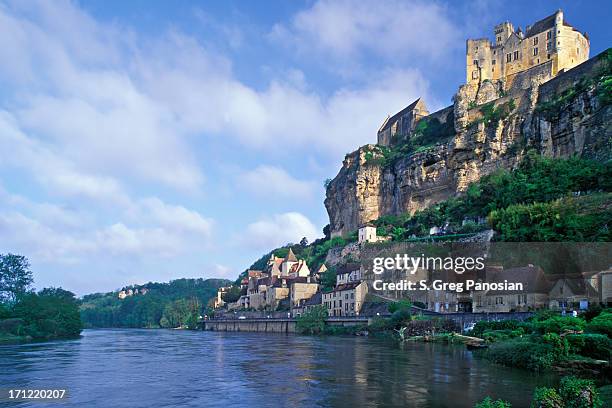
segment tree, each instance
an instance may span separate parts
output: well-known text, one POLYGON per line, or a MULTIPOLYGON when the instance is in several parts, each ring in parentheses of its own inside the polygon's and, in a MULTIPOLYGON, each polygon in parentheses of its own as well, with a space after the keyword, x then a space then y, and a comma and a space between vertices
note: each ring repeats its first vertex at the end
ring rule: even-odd
POLYGON ((3 301, 14 304, 18 297, 26 293, 33 281, 32 274, 30 270, 30 265, 26 257, 9 253, 7 254, 0 254, 0 302, 3 301))
POLYGON ((30 336, 34 338, 57 338, 78 336, 81 332, 82 326, 77 301, 73 293, 60 288, 46 288, 37 293, 31 292, 20 295, 13 309, 13 315, 23 320, 23 325, 17 334, 30 336))
POLYGON ((241 288, 237 286, 232 286, 229 290, 222 294, 222 298, 224 302, 228 303, 232 303, 237 301, 240 298, 241 294, 241 288))
POLYGON ((304 247, 308 246, 309 241, 308 241, 307 237, 303 237, 300 241, 299 245, 302 247, 304 247))
POLYGON ((324 289, 332 289, 336 286, 336 281, 337 273, 334 267, 330 267, 328 270, 323 273, 322 272, 321 280, 321 284, 323 288, 324 289))
POLYGON ((296 320, 296 329, 300 332, 306 334, 316 334, 321 333, 324 329, 325 325, 325 321, 328 315, 327 308, 322 305, 316 305, 300 316, 296 320))

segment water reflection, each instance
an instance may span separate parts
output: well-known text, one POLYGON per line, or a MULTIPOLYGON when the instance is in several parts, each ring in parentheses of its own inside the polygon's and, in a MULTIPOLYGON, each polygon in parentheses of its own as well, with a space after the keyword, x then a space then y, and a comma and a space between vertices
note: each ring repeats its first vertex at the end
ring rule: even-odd
POLYGON ((70 401, 48 404, 39 402, 3 404, 16 407, 68 406, 117 407, 224 407, 230 404, 259 407, 315 407, 401 406, 406 407, 471 407, 488 394, 511 401, 515 407, 527 406, 534 387, 554 382, 553 378, 500 367, 472 357, 471 353, 463 348, 432 344, 413 343, 400 345, 382 340, 354 337, 310 337, 252 333, 229 333, 152 330, 86 330, 80 340, 13 346, 0 346, 0 386, 16 388, 47 388, 55 386, 69 388, 70 401))

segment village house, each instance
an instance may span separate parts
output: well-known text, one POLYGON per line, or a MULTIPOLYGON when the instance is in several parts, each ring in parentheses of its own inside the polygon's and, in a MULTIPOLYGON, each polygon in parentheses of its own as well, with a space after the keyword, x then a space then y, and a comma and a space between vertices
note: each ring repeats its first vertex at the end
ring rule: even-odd
POLYGON ((124 289, 118 292, 118 298, 122 300, 128 297, 140 294, 140 295, 144 295, 148 292, 148 288, 142 287, 144 288, 124 289))
POLYGON ((358 233, 358 243, 362 244, 365 243, 370 243, 383 242, 387 241, 391 238, 387 236, 377 236, 377 228, 373 225, 367 224, 359 228, 358 233))
POLYGON ((549 308, 555 310, 587 310, 590 304, 599 303, 600 299, 599 293, 591 284, 589 279, 580 274, 576 274, 572 276, 551 276, 550 278, 553 283, 549 295, 549 308))
POLYGON ((600 302, 608 306, 612 306, 612 268, 608 269, 608 270, 600 272, 598 277, 600 298, 600 302))
POLYGON ((322 293, 322 303, 327 308, 329 316, 335 317, 340 316, 358 316, 365 301, 365 298, 368 292, 368 287, 365 281, 348 283, 337 286, 331 291, 322 293))
POLYGON ((336 271, 336 287, 342 284, 361 281, 362 279, 362 266, 358 263, 348 263, 338 267, 336 271))
POLYGON ((301 301, 309 299, 316 293, 319 291, 319 284, 315 282, 309 277, 297 277, 289 280, 290 290, 290 303, 291 307, 298 305, 301 301))
POLYGON ((226 304, 225 303, 222 297, 230 288, 231 287, 222 287, 218 288, 216 297, 213 304, 213 308, 217 309, 222 307, 226 304))
POLYGON ((285 258, 271 255, 264 271, 250 270, 247 274, 248 282, 246 286, 246 298, 243 302, 243 307, 259 310, 276 310, 282 302, 286 300, 290 307, 296 304, 303 299, 310 298, 319 288, 316 277, 312 276, 309 268, 305 260, 298 259, 290 248, 285 258))
POLYGON ((300 300, 298 304, 293 307, 291 312, 293 318, 298 317, 311 310, 316 306, 322 306, 322 293, 319 291, 312 296, 308 299, 304 299, 300 300))
POLYGON ((562 9, 553 14, 527 27, 524 33, 520 27, 516 30, 511 22, 504 22, 494 27, 494 43, 487 38, 467 40, 466 59, 466 83, 477 85, 488 80, 493 81, 502 80, 507 90, 518 73, 538 66, 544 71, 548 73, 548 80, 561 72, 572 68, 589 59, 590 44, 588 36, 580 32, 565 20, 562 9))
POLYGON ((500 268, 496 271, 488 270, 486 282, 495 283, 514 282, 523 284, 523 290, 499 290, 475 291, 472 295, 474 300, 473 307, 473 312, 499 312, 530 311, 547 308, 549 299, 549 293, 553 283, 548 279, 541 268, 537 266, 530 265, 525 267, 511 268, 506 269, 500 268))

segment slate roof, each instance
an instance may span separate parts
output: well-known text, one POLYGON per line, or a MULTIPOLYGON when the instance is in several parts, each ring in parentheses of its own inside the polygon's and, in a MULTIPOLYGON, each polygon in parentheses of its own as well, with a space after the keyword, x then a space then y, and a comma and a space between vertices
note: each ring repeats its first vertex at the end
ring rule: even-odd
POLYGON ((322 294, 321 292, 317 292, 311 297, 305 301, 303 305, 306 306, 312 306, 322 304, 322 294))
POLYGON ((488 276, 488 282, 503 283, 505 279, 510 283, 523 283, 523 290, 494 291, 495 294, 518 294, 535 293, 548 294, 553 285, 553 283, 546 276, 541 268, 536 266, 527 266, 525 267, 521 267, 505 269, 498 272, 492 276, 488 276))
POLYGON ((286 258, 285 257, 285 261, 290 262, 297 262, 297 259, 291 248, 290 248, 286 258))
POLYGON ((379 129, 379 132, 383 131, 393 123, 395 122, 401 117, 407 113, 413 110, 421 100, 421 98, 419 98, 405 108, 400 111, 392 116, 386 118, 385 120, 379 129))
MULTIPOLYGON (((542 19, 533 24, 534 25, 529 26, 527 32, 525 36, 530 37, 537 34, 545 31, 554 27, 555 21, 556 13, 553 14, 542 19)), ((563 26, 574 27, 564 19, 563 26)))

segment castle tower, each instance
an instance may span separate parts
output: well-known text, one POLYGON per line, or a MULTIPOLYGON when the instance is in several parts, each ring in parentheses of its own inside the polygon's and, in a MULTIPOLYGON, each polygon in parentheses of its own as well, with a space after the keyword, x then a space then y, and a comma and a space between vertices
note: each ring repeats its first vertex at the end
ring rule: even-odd
POLYGON ((513 24, 507 21, 502 23, 495 26, 494 29, 495 42, 495 46, 502 46, 514 31, 513 24))

